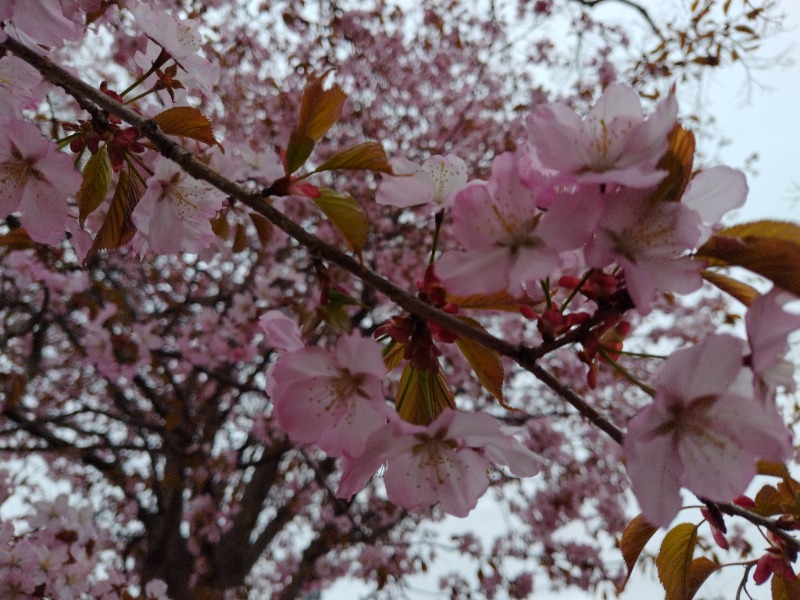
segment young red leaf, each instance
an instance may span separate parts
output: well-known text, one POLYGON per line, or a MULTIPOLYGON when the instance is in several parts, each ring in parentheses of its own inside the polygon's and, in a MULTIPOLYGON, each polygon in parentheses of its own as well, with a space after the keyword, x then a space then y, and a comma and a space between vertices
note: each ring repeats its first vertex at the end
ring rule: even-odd
POLYGON ((35 244, 24 227, 19 227, 6 234, 0 236, 0 247, 5 246, 12 250, 21 250, 33 248, 35 244))
POLYGON ((247 242, 246 229, 244 225, 240 223, 237 226, 235 230, 234 239, 233 243, 232 250, 235 253, 241 252, 246 249, 248 245, 247 242))
POLYGON ((367 170, 392 174, 392 170, 382 145, 374 141, 367 141, 357 145, 338 152, 313 171, 318 172, 340 169, 367 170))
POLYGON ((256 230, 256 232, 262 247, 266 246, 272 238, 274 231, 274 225, 264 216, 254 212, 249 213, 256 230))
POLYGON ((617 593, 621 593, 624 589, 633 571, 635 564, 644 548, 658 529, 646 521, 641 513, 633 519, 628 525, 622 535, 620 542, 620 548, 627 570, 626 576, 621 585, 617 587, 617 593))
POLYGON ((143 191, 135 178, 131 178, 127 169, 120 172, 116 188, 107 213, 100 229, 95 237, 91 248, 87 254, 87 259, 101 249, 116 249, 129 242, 135 233, 135 228, 131 219, 131 214, 139 201, 143 191))
POLYGON ((166 134, 190 138, 204 143, 208 145, 217 145, 224 154, 224 149, 214 136, 211 121, 197 109, 192 107, 173 107, 162 112, 154 117, 162 131, 166 134))
POLYGON ((691 583, 691 570, 693 555, 697 540, 697 526, 687 523, 681 523, 668 532, 662 542, 656 561, 659 579, 666 591, 665 600, 690 600, 693 594, 690 595, 691 583))
POLYGON ((324 89, 324 83, 329 71, 318 77, 309 77, 303 94, 297 130, 315 142, 319 141, 336 122, 341 118, 342 108, 347 96, 336 83, 328 89, 324 89))
POLYGON ((692 599, 702 585, 711 574, 721 567, 718 563, 706 557, 698 557, 692 561, 690 568, 689 579, 685 596, 686 600, 692 599))
POLYGON ((765 220, 735 226, 722 230, 710 238, 697 252, 696 257, 710 259, 711 266, 740 266, 769 279, 777 286, 796 295, 800 295, 800 269, 796 269, 800 261, 800 226, 786 222, 765 220))
POLYGON ((360 256, 365 245, 368 240, 369 230, 369 223, 366 215, 356 200, 347 195, 341 195, 329 189, 320 189, 320 196, 312 200, 342 234, 350 248, 360 256))
POLYGON ((666 201, 680 201, 692 175, 693 160, 696 144, 694 136, 692 132, 676 124, 669 136, 669 146, 667 151, 658 162, 657 169, 666 170, 668 174, 657 187, 651 197, 653 201, 661 202, 666 201))
POLYGON ((112 178, 112 170, 106 146, 103 146, 89 158, 82 172, 83 181, 76 197, 79 210, 79 222, 82 228, 86 219, 92 212, 98 208, 105 198, 110 186, 112 178))
POLYGON ((490 310, 518 312, 522 306, 527 306, 531 307, 535 305, 534 301, 526 296, 519 298, 511 294, 504 290, 495 293, 482 295, 478 294, 466 296, 447 295, 447 301, 457 305, 461 308, 476 310, 490 310))
MULTIPOLYGON (((503 395, 504 371, 501 355, 497 352, 486 347, 468 338, 460 337, 456 341, 457 346, 470 365, 478 380, 485 389, 496 398, 504 408, 511 409, 505 402, 503 395)), ((459 319, 480 330, 486 331, 481 324, 474 320, 466 317, 461 317, 459 319)))

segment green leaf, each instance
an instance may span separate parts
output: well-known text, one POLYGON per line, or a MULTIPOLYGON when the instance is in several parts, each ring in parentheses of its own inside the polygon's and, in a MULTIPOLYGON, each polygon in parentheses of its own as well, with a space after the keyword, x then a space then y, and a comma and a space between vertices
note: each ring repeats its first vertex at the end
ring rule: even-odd
POLYGON ((624 589, 633 571, 635 564, 644 548, 658 529, 646 521, 641 513, 629 523, 622 535, 620 542, 620 549, 627 569, 627 573, 625 578, 621 585, 617 587, 617 594, 621 593, 624 589))
POLYGON ((405 345, 396 341, 391 338, 383 349, 383 357, 387 372, 392 370, 401 364, 404 358, 405 345))
MULTIPOLYGON (((488 348, 477 342, 468 338, 458 337, 456 343, 461 352, 469 363, 482 386, 497 399, 500 404, 507 409, 512 409, 505 403, 503 394, 504 372, 501 355, 497 352, 488 348)), ((475 328, 485 332, 485 328, 476 320, 466 317, 459 317, 460 320, 475 328)))
POLYGON ((106 146, 103 146, 89 158, 82 172, 83 180, 76 197, 79 210, 79 223, 82 228, 87 217, 101 205, 107 194, 112 180, 112 169, 108 155, 106 146))
POLYGON ((437 418, 445 408, 456 408, 453 392, 440 368, 435 372, 417 369, 407 364, 403 372, 398 388, 396 407, 399 416, 407 422, 420 425, 427 425, 437 418))
POLYGON ((333 190, 322 188, 320 192, 320 196, 312 200, 343 235, 349 247, 360 256, 363 249, 368 240, 369 232, 369 223, 366 215, 356 200, 347 195, 338 194, 333 190))
POLYGON ((367 141, 357 145, 338 152, 313 171, 318 172, 340 169, 376 171, 391 174, 392 170, 382 145, 374 141, 367 141))
POLYGON ((131 218, 131 214, 141 198, 142 190, 135 177, 131 177, 127 169, 120 172, 116 188, 107 213, 101 227, 96 236, 84 262, 101 249, 117 249, 130 241, 136 231, 131 218))
POLYGON ((800 226, 787 222, 766 220, 739 225, 725 229, 712 236, 697 252, 696 257, 708 259, 711 266, 740 266, 769 279, 777 286, 796 295, 800 294, 800 226))
POLYGON ((730 295, 746 306, 750 306, 754 299, 759 296, 759 292, 754 288, 747 284, 726 275, 706 269, 701 272, 703 279, 730 295))
POLYGON ((173 107, 162 112, 154 117, 161 130, 166 134, 190 138, 204 143, 208 145, 217 145, 224 154, 224 149, 214 136, 210 120, 198 109, 191 107, 173 107))
POLYGON ((687 523, 678 525, 668 532, 662 542, 656 561, 659 579, 666 591, 665 600, 690 600, 693 595, 690 591, 692 559, 697 539, 697 526, 687 523))
POLYGON ((298 170, 309 158, 313 150, 315 143, 313 139, 296 130, 291 133, 287 148, 286 155, 286 163, 287 169, 290 174, 298 170))

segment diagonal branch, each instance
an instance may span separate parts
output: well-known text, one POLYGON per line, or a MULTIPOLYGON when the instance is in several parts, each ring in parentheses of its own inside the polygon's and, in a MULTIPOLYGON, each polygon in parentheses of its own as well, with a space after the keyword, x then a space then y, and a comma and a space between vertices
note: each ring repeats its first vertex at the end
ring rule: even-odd
POLYGON ((436 308, 396 285, 343 252, 308 232, 264 200, 261 193, 249 190, 228 179, 195 158, 192 154, 162 132, 154 120, 145 118, 82 81, 14 39, 9 37, 0 47, 4 47, 36 68, 48 81, 61 87, 71 96, 94 103, 99 108, 117 116, 140 130, 155 146, 163 156, 177 163, 192 177, 205 181, 259 213, 316 255, 350 272, 408 312, 437 323, 464 337, 471 339, 513 360, 535 375, 587 418, 609 434, 616 441, 621 441, 623 432, 601 415, 575 393, 534 365, 542 350, 508 342, 471 326, 458 318, 436 308))

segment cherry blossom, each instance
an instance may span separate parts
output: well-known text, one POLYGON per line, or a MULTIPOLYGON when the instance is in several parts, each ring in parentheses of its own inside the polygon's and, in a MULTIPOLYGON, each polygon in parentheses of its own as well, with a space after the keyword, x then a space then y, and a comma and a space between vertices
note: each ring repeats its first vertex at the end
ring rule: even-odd
POLYGON ((698 241, 698 245, 704 243, 708 238, 716 225, 727 212, 743 206, 746 200, 748 189, 745 175, 741 171, 723 166, 716 166, 698 173, 691 179, 680 203, 694 210, 700 215, 702 223, 701 230, 701 236, 698 241))
POLYGON ((797 298, 774 287, 769 293, 758 297, 753 301, 745 316, 745 323, 751 351, 750 365, 757 378, 765 387, 765 396, 769 397, 776 386, 782 386, 791 391, 795 390, 794 365, 785 358, 788 351, 788 337, 790 333, 800 328, 800 315, 783 310, 785 304, 797 298))
POLYGON ((68 215, 67 196, 76 193, 81 183, 81 176, 74 168, 72 161, 68 156, 57 151, 53 144, 44 139, 36 126, 25 122, 13 120, 4 124, 0 133, 0 215, 4 216, 17 211, 21 211, 21 221, 34 241, 53 245, 60 241, 64 234, 68 215))
POLYGON ((139 3, 132 11, 141 30, 151 39, 165 50, 174 60, 179 61, 198 52, 202 45, 202 38, 197 29, 197 22, 190 20, 180 21, 169 13, 154 9, 145 3, 139 3))
POLYGON ((502 431, 496 419, 484 413, 467 413, 447 408, 427 427, 407 423, 397 419, 373 433, 361 455, 345 455, 342 465, 344 472, 337 493, 340 497, 349 498, 365 486, 368 480, 382 464, 387 463, 384 479, 388 497, 393 503, 410 510, 422 510, 438 503, 445 512, 462 518, 470 512, 489 485, 487 471, 492 463, 508 466, 515 475, 527 477, 538 473, 539 459, 516 439, 502 431))
POLYGON ((624 451, 633 490, 647 521, 666 528, 681 508, 680 488, 684 487, 701 497, 712 501, 727 502, 742 493, 755 474, 756 459, 779 461, 787 459, 792 453, 791 436, 774 404, 765 405, 753 399, 752 372, 742 366, 744 341, 722 333, 708 337, 701 344, 673 352, 658 374, 653 402, 631 419, 624 442, 624 451))
POLYGON ((314 443, 331 455, 357 455, 361 453, 370 434, 385 424, 392 414, 383 397, 381 382, 385 369, 379 345, 372 340, 352 334, 340 338, 334 351, 316 347, 308 347, 281 355, 272 371, 275 382, 272 392, 273 416, 279 427, 286 431, 292 440, 303 443, 314 443))
POLYGON ((557 196, 546 213, 537 208, 542 196, 554 194, 549 189, 529 187, 520 179, 517 160, 511 153, 505 153, 493 159, 491 176, 488 182, 472 182, 457 194, 453 208, 453 229, 455 236, 466 250, 445 252, 436 264, 436 272, 450 292, 458 294, 489 293, 507 289, 515 293, 525 286, 549 275, 560 265, 560 252, 581 247, 589 238, 598 220, 602 206, 598 196, 590 191, 579 198, 566 194, 557 196))
POLYGON ((583 120, 568 106, 560 104, 549 104, 537 107, 527 120, 528 140, 544 167, 557 170, 569 180, 584 183, 617 183, 637 187, 649 187, 661 181, 666 173, 656 170, 656 164, 668 147, 668 135, 675 125, 677 116, 677 102, 673 94, 668 95, 646 121, 638 95, 631 87, 620 83, 610 84, 583 120))
POLYGON ((198 23, 193 20, 180 20, 168 13, 153 9, 143 3, 134 8, 133 12, 138 24, 150 39, 144 54, 136 53, 135 63, 144 70, 150 69, 151 65, 158 63, 162 50, 179 65, 202 91, 209 93, 219 77, 220 69, 219 64, 213 64, 198 54, 203 41, 198 29, 198 23))
POLYGON ((279 311, 275 310, 271 310, 263 314, 259 317, 259 323, 266 334, 268 341, 273 347, 282 352, 293 352, 301 349, 305 347, 300 330, 296 323, 279 311))
POLYGON ((15 56, 5 56, 0 59, 0 118, 11 118, 20 116, 22 110, 32 100, 34 88, 41 82, 41 76, 34 68, 15 56))
POLYGON ((425 204, 431 204, 433 208, 447 207, 452 205, 455 193, 467 184, 467 167, 465 162, 457 156, 450 154, 446 156, 435 155, 431 157, 420 166, 406 159, 393 159, 392 164, 394 176, 384 175, 376 194, 376 200, 378 204, 391 205, 403 208, 425 204))
POLYGON ((195 179, 188 175, 174 163, 161 157, 156 164, 154 174, 147 182, 147 189, 131 215, 138 230, 154 252, 166 254, 180 252, 197 253, 210 245, 215 239, 209 220, 214 217, 222 205, 225 195, 208 184, 195 179))
MULTIPOLYGON (((66 17, 58 0, 5 0, 0 6, 0 21, 8 21, 15 28, 23 32, 38 42, 47 45, 58 45, 65 40, 72 40, 77 38, 81 32, 74 22, 66 17)), ((0 29, 0 42, 5 37, 0 29)))
POLYGON ((678 202, 655 203, 648 201, 648 192, 631 188, 623 188, 616 193, 608 195, 602 217, 594 237, 585 250, 586 261, 592 267, 603 268, 614 262, 623 268, 628 291, 640 314, 648 314, 657 291, 670 291, 680 293, 690 293, 700 288, 702 284, 700 272, 704 265, 688 257, 688 251, 696 246, 700 236, 700 214, 678 202))

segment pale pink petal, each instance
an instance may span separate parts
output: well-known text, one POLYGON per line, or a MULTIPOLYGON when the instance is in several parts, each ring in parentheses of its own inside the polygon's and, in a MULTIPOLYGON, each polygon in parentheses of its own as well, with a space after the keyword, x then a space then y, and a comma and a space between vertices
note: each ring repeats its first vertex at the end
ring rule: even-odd
POLYGON ((774 288, 768 294, 760 296, 753 301, 745 316, 745 322, 749 341, 752 352, 752 368, 757 375, 762 375, 768 372, 783 359, 788 350, 788 337, 791 332, 800 328, 800 315, 783 311, 783 305, 794 297, 781 292, 779 288, 774 288))
POLYGON ((632 489, 646 519, 655 526, 667 527, 679 511, 682 505, 680 491, 683 466, 674 440, 669 435, 657 435, 658 426, 664 423, 665 415, 651 405, 638 413, 630 422, 624 441, 624 450, 627 469, 632 485, 632 489))
POLYGON ((433 191, 432 202, 438 205, 448 206, 452 204, 454 193, 465 186, 467 182, 467 167, 465 162, 453 154, 445 156, 435 155, 424 162, 418 174, 418 178, 427 185, 433 191))
POLYGON ((536 230, 537 235, 549 246, 559 251, 563 251, 579 248, 588 242, 597 227, 604 209, 604 205, 597 188, 581 190, 577 196, 558 194, 549 209, 542 218, 536 230))
POLYGON ((755 461, 753 455, 744 449, 733 440, 711 429, 704 429, 696 433, 690 428, 679 444, 678 449, 684 468, 682 481, 683 485, 699 496, 713 501, 726 502, 743 493, 755 474, 755 461))
POLYGON ((510 255, 508 249, 500 247, 462 251, 450 251, 443 254, 437 262, 435 268, 437 276, 442 280, 443 284, 450 293, 461 295, 465 295, 496 292, 504 289, 508 286, 508 266, 510 255))
POLYGON ((401 208, 430 203, 433 197, 433 190, 423 182, 413 176, 400 176, 396 177, 383 174, 382 179, 377 191, 375 199, 378 204, 395 206, 401 208))
POLYGON ((305 347, 300 330, 295 321, 289 318, 279 311, 275 310, 270 310, 263 314, 259 318, 259 324, 266 334, 268 342, 276 349, 282 352, 291 352, 299 350, 305 347))
POLYGON ((311 377, 333 377, 337 372, 334 356, 324 348, 318 347, 305 347, 297 351, 285 354, 278 359, 275 366, 274 377, 282 384, 298 381, 311 377))
POLYGON ((8 55, 0 58, 0 117, 9 118, 19 116, 23 108, 31 101, 34 90, 42 80, 41 76, 38 71, 24 61, 13 55, 8 55))
POLYGON ((723 166, 718 166, 700 172, 692 178, 682 199, 681 203, 699 213, 704 223, 712 225, 718 223, 724 214, 731 210, 738 208, 744 205, 748 191, 746 177, 741 171, 723 166))
POLYGON ((741 370, 744 345, 743 341, 731 335, 721 334, 708 337, 700 344, 673 352, 657 375, 657 384, 669 389, 674 394, 690 401, 699 398, 717 395, 727 391, 741 370))
POLYGON ((526 122, 530 141, 536 149, 536 154, 541 164, 547 168, 561 172, 574 172, 579 170, 589 161, 588 148, 591 142, 589 135, 584 131, 582 119, 569 107, 559 104, 551 104, 536 107, 526 122))
POLYGON ((338 340, 335 353, 338 364, 345 366, 353 365, 350 369, 354 372, 371 375, 379 380, 386 373, 386 369, 380 345, 372 339, 362 337, 355 332, 349 335, 341 336, 338 340))
POLYGON ((42 182, 37 182, 27 185, 24 189, 19 207, 22 223, 34 241, 45 244, 56 244, 63 238, 66 228, 68 213, 68 205, 63 191, 42 182))
MULTIPOLYGON (((656 109, 647 119, 632 130, 624 149, 620 164, 631 164, 642 163, 654 165, 657 160, 668 150, 668 136, 676 124, 678 108, 677 100, 674 94, 670 93, 661 101, 656 109)), ((661 172, 662 178, 666 173, 661 172)))
POLYGON ((514 253, 509 255, 508 278, 507 287, 512 291, 517 290, 526 285, 535 285, 538 280, 546 278, 560 265, 559 252, 542 244, 534 247, 523 246, 514 253))
POLYGON ((402 455, 391 462, 385 474, 387 494, 390 500, 399 506, 411 510, 426 508, 438 502, 444 511, 459 517, 465 517, 475 506, 479 497, 483 495, 488 487, 489 481, 486 472, 489 464, 487 459, 475 451, 467 449, 456 451, 441 444, 430 450, 426 449, 402 455))

